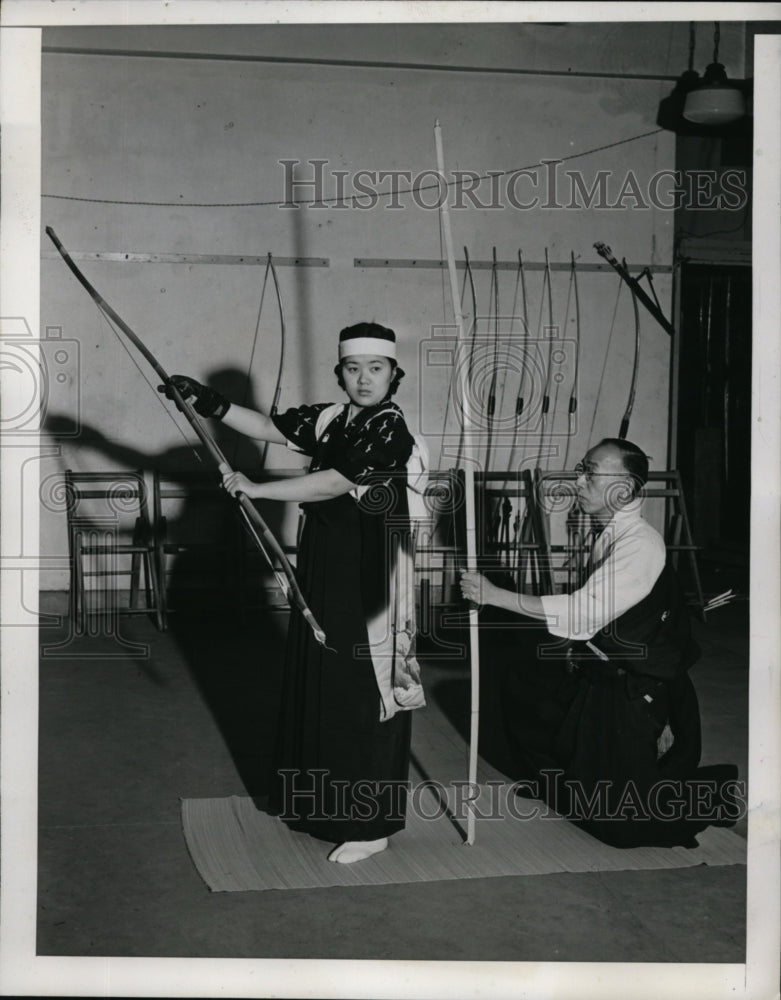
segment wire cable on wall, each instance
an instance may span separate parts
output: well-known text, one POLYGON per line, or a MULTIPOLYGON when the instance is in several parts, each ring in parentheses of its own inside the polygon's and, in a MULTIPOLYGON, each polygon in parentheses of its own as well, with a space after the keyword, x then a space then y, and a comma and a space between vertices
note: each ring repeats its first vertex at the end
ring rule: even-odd
MULTIPOLYGON (((42 197, 55 200, 74 201, 86 203, 147 207, 239 208, 280 207, 304 207, 311 204, 320 206, 345 205, 353 206, 366 198, 367 194, 353 195, 346 198, 319 199, 313 202, 298 202, 291 200, 281 202, 277 200, 248 202, 186 202, 181 200, 174 202, 96 198, 43 192, 42 197)), ((661 133, 665 129, 658 128, 637 135, 565 156, 554 162, 564 163, 602 152, 661 133)), ((372 198, 396 197, 436 189, 461 187, 465 180, 460 178, 449 182, 443 179, 437 183, 414 186, 408 189, 371 193, 372 198)), ((542 161, 501 171, 469 177, 470 182, 507 176, 524 171, 530 171, 545 165, 542 161)))

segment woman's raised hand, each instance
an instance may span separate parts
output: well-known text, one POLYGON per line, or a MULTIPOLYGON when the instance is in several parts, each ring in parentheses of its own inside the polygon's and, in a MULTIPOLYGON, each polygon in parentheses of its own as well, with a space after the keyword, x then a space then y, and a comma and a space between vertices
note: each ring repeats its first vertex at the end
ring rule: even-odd
MULTIPOLYGON (((211 388, 186 375, 176 374, 170 376, 170 381, 185 401, 195 396, 193 405, 196 412, 201 416, 222 419, 232 404, 222 394, 211 388)), ((173 392, 170 385, 158 385, 158 392, 163 393, 166 397, 175 401, 173 392)))

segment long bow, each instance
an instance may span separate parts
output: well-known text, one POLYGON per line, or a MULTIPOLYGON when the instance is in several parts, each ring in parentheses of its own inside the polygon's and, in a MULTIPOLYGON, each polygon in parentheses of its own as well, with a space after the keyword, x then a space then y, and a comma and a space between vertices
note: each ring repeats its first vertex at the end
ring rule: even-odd
POLYGON ((516 276, 516 285, 513 304, 512 315, 514 320, 517 303, 518 291, 520 287, 522 302, 522 335, 520 359, 520 375, 515 404, 515 415, 513 427, 512 445, 508 462, 508 470, 513 471, 515 466, 518 438, 521 425, 523 421, 523 414, 525 403, 525 397, 524 390, 527 378, 529 351, 528 306, 527 293, 522 251, 518 248, 518 266, 516 276))
MULTIPOLYGON (((278 410, 285 359, 286 337, 286 329, 279 284, 271 253, 269 252, 267 266, 271 273, 275 289, 280 325, 280 346, 278 370, 269 414, 272 418, 277 414, 278 410)), ((269 442, 265 442, 260 465, 264 466, 269 442)))
MULTIPOLYGON (((553 340, 554 336, 551 273, 548 251, 546 246, 545 251, 545 265, 540 305, 539 336, 544 332, 542 327, 546 293, 547 291, 547 305, 548 321, 547 334, 548 346, 547 369, 541 405, 540 432, 540 445, 538 457, 538 466, 542 465, 543 456, 547 458, 545 451, 545 437, 546 425, 550 408, 550 398, 553 362, 553 340)), ((554 412, 552 419, 556 418, 554 412)))
MULTIPOLYGON (((71 258, 52 228, 47 226, 46 232, 67 265, 103 314, 117 326, 140 352, 169 390, 178 408, 184 415, 222 473, 228 473, 232 470, 225 456, 209 431, 187 401, 183 398, 168 374, 150 350, 130 327, 102 297, 83 274, 71 258)), ((269 564, 280 587, 287 600, 296 605, 311 628, 318 643, 325 645, 326 637, 308 606, 295 577, 293 569, 280 545, 247 495, 239 492, 235 496, 247 530, 260 551, 269 564), (274 562, 274 558, 278 561, 281 573, 274 562)))
MULTIPOLYGON (((472 313, 470 337, 471 337, 467 371, 463 383, 463 391, 472 393, 471 382, 474 376, 475 362, 475 347, 477 342, 478 332, 477 327, 478 321, 477 298, 470 258, 468 248, 464 245, 465 269, 465 278, 469 284, 472 307, 472 313)), ((462 419, 460 426, 459 444, 456 459, 456 468, 462 468, 463 453, 466 433, 465 425, 462 419)), ((464 331, 464 315, 461 311, 461 324, 458 335, 460 339, 464 331)), ((455 367, 453 373, 456 380, 460 380, 461 366, 455 367)), ((466 405, 466 396, 462 396, 462 407, 466 405)))
POLYGON ((635 346, 633 366, 630 388, 626 409, 622 418, 619 433, 619 439, 626 440, 635 399, 639 370, 640 344, 640 321, 637 296, 633 287, 632 290, 632 299, 635 327, 635 346))
POLYGON ((659 305, 658 300, 654 301, 645 291, 637 280, 630 273, 625 260, 621 263, 616 259, 611 248, 603 242, 595 242, 594 247, 597 251, 621 277, 624 282, 633 290, 639 300, 670 336, 675 336, 675 328, 664 315, 659 305))
POLYGON ((562 468, 567 469, 571 443, 575 432, 575 416, 577 412, 578 399, 579 362, 581 343, 581 324, 576 262, 574 251, 571 251, 571 274, 570 285, 574 299, 575 327, 575 354, 573 380, 568 404, 569 423, 564 462, 562 468))

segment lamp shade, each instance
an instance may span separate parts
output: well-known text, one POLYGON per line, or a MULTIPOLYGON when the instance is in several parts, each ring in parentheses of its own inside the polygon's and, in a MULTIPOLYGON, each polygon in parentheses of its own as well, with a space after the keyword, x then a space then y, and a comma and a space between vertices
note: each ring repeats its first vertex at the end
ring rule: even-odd
POLYGON ((694 123, 702 125, 719 125, 731 123, 744 116, 746 110, 744 94, 738 87, 730 84, 723 66, 718 63, 712 63, 707 67, 701 85, 693 89, 687 94, 683 110, 683 117, 694 123))

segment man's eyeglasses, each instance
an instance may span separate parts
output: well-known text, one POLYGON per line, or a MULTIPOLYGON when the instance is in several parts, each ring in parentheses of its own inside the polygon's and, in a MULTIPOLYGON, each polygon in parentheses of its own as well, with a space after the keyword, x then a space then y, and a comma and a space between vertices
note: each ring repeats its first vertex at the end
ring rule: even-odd
POLYGON ((584 478, 588 484, 596 477, 601 476, 616 477, 626 474, 619 472, 599 472, 593 467, 580 462, 573 468, 577 478, 584 478))

